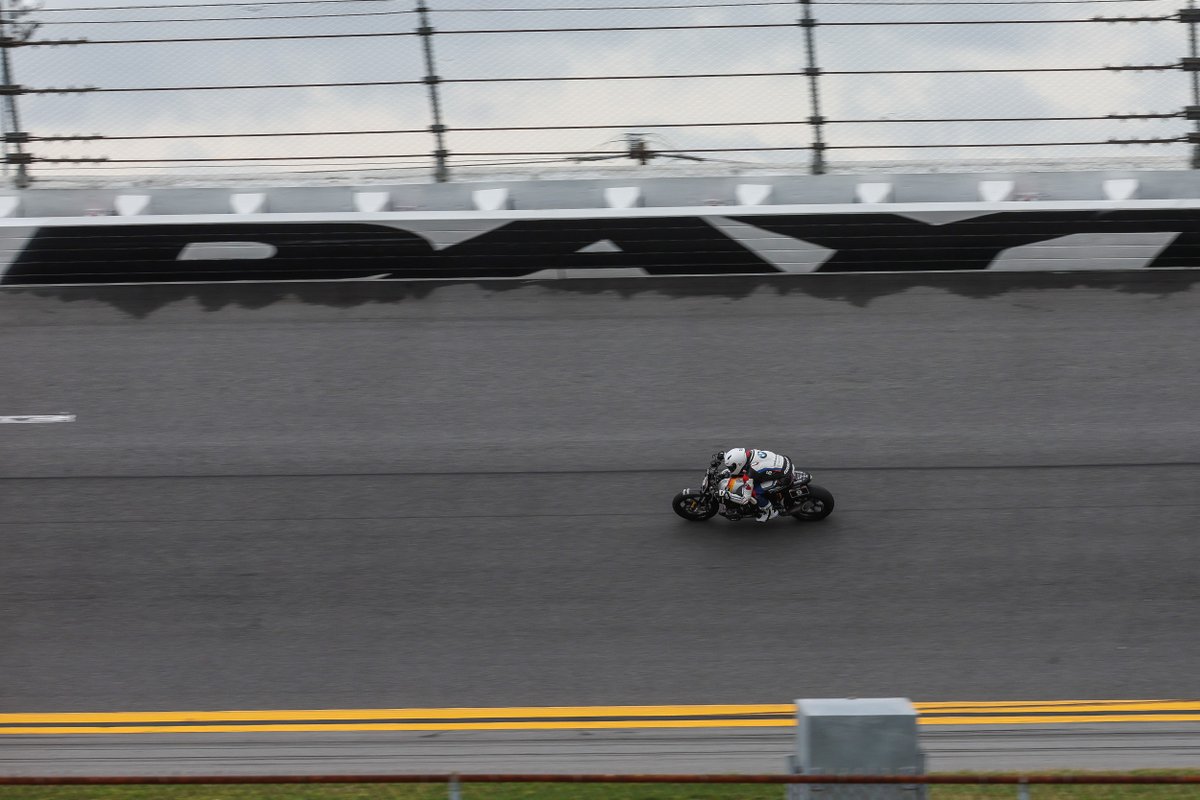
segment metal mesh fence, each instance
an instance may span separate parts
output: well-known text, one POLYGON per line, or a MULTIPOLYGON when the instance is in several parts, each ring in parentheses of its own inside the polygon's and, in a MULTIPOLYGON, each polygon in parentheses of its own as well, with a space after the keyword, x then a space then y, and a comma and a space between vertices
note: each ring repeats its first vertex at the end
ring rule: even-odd
MULTIPOLYGON (((984 786, 963 784, 925 787, 833 786, 812 786, 808 796, 813 800, 1181 800, 1198 797, 1196 787, 1175 785, 1111 786, 1084 786, 1024 785, 984 786)), ((455 795, 445 787, 427 787, 427 797, 455 797, 459 800, 514 800, 521 797, 530 800, 655 800, 784 800, 788 793, 782 786, 695 785, 648 786, 628 785, 590 786, 523 786, 476 784, 460 784, 455 795)), ((394 800, 411 800, 406 797, 394 800)))
POLYGON ((927 783, 908 783, 899 778, 886 783, 785 783, 787 776, 637 776, 564 775, 514 776, 493 775, 435 776, 391 776, 396 780, 355 783, 352 776, 299 776, 289 779, 177 777, 150 779, 58 778, 0 778, 0 797, 9 800, 139 800, 152 797, 161 800, 262 800, 273 797, 294 800, 434 800, 439 797, 454 800, 689 800, 782 800, 786 797, 819 800, 1179 800, 1198 796, 1200 775, 1169 774, 1075 775, 1036 775, 1025 778, 1009 775, 936 775, 921 779, 927 783))
POLYGON ((448 177, 504 166, 535 168, 605 161, 787 166, 817 171, 868 161, 950 162, 965 159, 1124 157, 1151 152, 1187 163, 1193 86, 1190 0, 486 0, 427 5, 418 0, 287 0, 157 4, 50 0, 39 10, 2 0, 0 9, 9 74, 4 81, 7 166, 37 175, 271 172, 330 174, 372 170, 429 175, 440 161, 448 177))

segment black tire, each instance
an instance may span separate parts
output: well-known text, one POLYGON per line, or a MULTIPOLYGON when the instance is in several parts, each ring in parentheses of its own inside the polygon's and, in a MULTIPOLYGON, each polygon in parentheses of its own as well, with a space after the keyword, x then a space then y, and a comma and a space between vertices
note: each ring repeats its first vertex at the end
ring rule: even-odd
POLYGON ((676 514, 689 521, 699 522, 707 520, 716 514, 718 509, 715 501, 710 498, 706 498, 699 490, 685 490, 674 497, 672 507, 676 514))
POLYGON ((813 484, 809 484, 810 497, 802 503, 802 510, 793 511, 793 515, 796 519, 804 521, 815 521, 823 519, 831 514, 835 504, 833 496, 826 488, 813 484))

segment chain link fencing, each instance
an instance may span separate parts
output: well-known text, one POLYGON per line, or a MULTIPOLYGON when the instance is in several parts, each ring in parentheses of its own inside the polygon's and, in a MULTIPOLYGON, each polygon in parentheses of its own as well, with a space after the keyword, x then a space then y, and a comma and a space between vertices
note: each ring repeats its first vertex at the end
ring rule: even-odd
POLYGON ((786 797, 816 800, 1124 800, 1181 800, 1200 796, 1200 773, 1171 773, 1073 774, 1014 775, 1010 774, 949 774, 921 776, 836 776, 830 777, 775 775, 449 775, 240 777, 190 776, 128 778, 46 777, 0 777, 0 796, 6 800, 130 800, 153 797, 157 800, 263 800, 286 797, 290 800, 440 800, 646 800, 781 800, 786 797))
POLYGON ((410 0, 277 0, 140 5, 103 0, 49 0, 39 9, 1 0, 0 11, 6 163, 9 177, 271 174, 419 176, 453 180, 500 169, 540 170, 608 164, 657 164, 836 171, 882 161, 944 170, 966 160, 994 161, 1159 158, 1188 165, 1200 108, 1193 0, 480 0, 471 3, 410 0))

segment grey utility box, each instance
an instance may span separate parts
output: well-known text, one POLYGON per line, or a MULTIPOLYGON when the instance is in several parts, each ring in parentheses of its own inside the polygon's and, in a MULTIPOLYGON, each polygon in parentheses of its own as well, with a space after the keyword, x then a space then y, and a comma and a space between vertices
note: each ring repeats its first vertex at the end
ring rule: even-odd
MULTIPOLYGON (((791 773, 810 775, 924 775, 924 758, 918 744, 916 711, 911 702, 903 698, 869 698, 865 699, 797 699, 797 729, 796 750, 791 760, 791 773)), ((927 794, 924 786, 909 784, 845 784, 839 785, 795 784, 788 787, 787 800, 924 800, 927 794)))

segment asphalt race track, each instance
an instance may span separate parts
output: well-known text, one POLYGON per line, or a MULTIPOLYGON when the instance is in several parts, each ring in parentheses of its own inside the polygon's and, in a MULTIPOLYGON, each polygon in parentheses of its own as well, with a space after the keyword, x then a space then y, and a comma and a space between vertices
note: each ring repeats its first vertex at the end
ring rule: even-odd
POLYGON ((0 415, 74 413, 74 423, 0 425, 0 712, 787 702, 797 697, 902 696, 924 701, 1198 697, 1200 582, 1196 578, 1200 469, 1200 274, 1146 271, 1092 276, 1019 274, 801 276, 454 284, 363 283, 7 289, 0 293, 0 415), (670 496, 696 479, 713 450, 744 443, 787 452, 837 496, 837 511, 823 524, 686 523, 670 513, 670 496))
MULTIPOLYGON (((359 733, 80 735, 5 736, 0 747, 0 775, 314 774, 451 773, 785 773, 788 755, 794 750, 795 731, 777 728, 756 730, 725 729, 658 731, 645 730, 359 733)), ((930 771, 1025 771, 1195 768, 1200 755, 1196 725, 1119 723, 1106 725, 921 729, 920 743, 930 771)))

